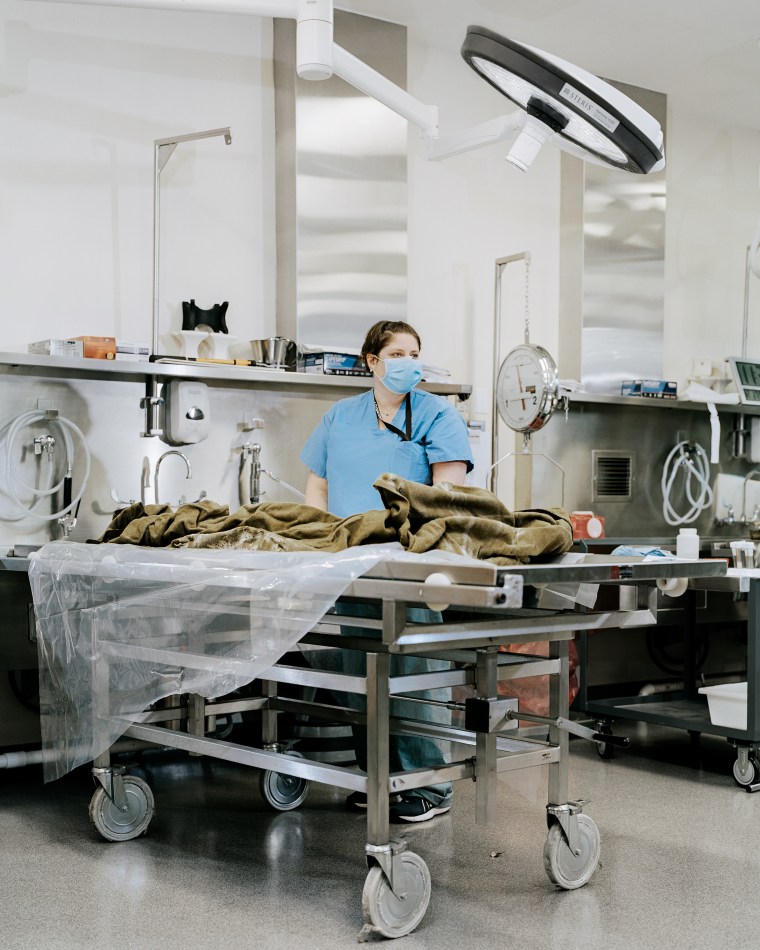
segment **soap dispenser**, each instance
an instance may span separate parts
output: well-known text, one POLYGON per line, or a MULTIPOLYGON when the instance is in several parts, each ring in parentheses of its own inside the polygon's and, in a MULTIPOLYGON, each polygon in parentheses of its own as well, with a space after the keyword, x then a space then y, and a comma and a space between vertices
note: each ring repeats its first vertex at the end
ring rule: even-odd
POLYGON ((170 444, 177 445, 193 444, 205 440, 209 434, 210 414, 208 387, 202 382, 187 380, 173 380, 165 385, 166 406, 165 411, 165 438, 170 444))

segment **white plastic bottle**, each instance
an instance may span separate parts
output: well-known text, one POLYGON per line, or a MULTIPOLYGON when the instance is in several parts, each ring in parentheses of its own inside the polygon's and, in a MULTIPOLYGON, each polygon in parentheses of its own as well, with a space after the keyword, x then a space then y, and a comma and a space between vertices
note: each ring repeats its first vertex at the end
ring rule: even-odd
POLYGON ((700 539, 696 528, 682 528, 680 530, 676 540, 676 557, 686 559, 699 559, 700 539))

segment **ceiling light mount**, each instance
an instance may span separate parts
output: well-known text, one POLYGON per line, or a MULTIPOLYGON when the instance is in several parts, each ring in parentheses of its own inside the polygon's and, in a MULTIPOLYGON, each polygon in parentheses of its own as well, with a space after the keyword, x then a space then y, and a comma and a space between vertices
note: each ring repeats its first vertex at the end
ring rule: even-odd
POLYGON ((569 119, 553 108, 547 103, 533 96, 528 101, 526 110, 529 115, 539 120, 549 127, 552 132, 559 133, 565 128, 568 123, 569 119))

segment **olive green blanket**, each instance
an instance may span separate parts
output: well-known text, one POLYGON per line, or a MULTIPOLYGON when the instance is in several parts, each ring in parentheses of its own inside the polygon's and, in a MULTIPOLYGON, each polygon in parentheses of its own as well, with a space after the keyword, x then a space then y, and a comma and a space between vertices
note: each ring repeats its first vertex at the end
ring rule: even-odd
POLYGON ((567 551, 572 543, 572 530, 567 514, 561 509, 509 511, 493 493, 479 488, 442 483, 429 486, 384 473, 374 484, 385 508, 341 518, 303 504, 283 503, 263 503, 243 506, 232 512, 226 507, 207 500, 174 508, 164 505, 135 504, 117 513, 99 541, 140 545, 221 549, 236 548, 267 551, 339 551, 357 545, 398 542, 409 552, 449 551, 505 566, 555 556, 567 551))

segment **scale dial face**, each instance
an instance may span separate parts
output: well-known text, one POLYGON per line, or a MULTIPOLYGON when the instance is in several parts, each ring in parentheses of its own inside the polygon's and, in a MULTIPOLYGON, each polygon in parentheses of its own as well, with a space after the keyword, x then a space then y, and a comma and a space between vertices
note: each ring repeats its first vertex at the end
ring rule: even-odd
POLYGON ((518 432, 535 432, 542 428, 555 409, 558 399, 559 382, 556 365, 550 354, 540 346, 532 344, 522 344, 513 349, 505 358, 499 370, 496 385, 496 400, 498 412, 506 425, 518 432))

